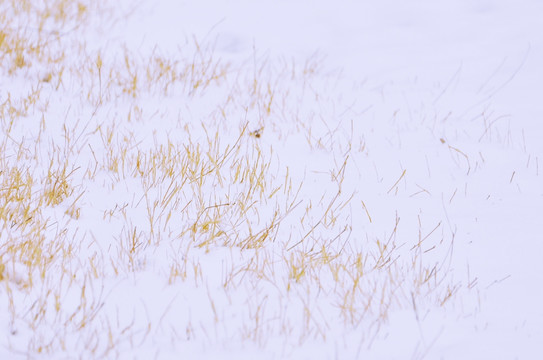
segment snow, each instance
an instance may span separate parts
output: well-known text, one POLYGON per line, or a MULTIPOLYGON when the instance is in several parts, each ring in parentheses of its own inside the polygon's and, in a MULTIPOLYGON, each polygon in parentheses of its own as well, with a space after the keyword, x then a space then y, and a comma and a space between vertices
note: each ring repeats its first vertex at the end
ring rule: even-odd
POLYGON ((0 279, 1 358, 261 358, 482 359, 538 358, 543 352, 543 279, 541 222, 543 211, 543 104, 540 99, 543 92, 543 3, 536 1, 398 1, 252 0, 153 1, 141 0, 66 7, 66 22, 50 17, 39 26, 29 26, 45 8, 58 9, 63 1, 45 1, 19 8, 0 2, 0 19, 8 40, 0 41, 0 124, 2 128, 0 187, 0 279), (51 38, 43 55, 27 50, 23 66, 17 64, 10 41, 15 33, 34 41, 46 32, 51 38), (45 201, 47 193, 55 193, 54 201, 45 201), (34 103, 27 94, 40 93, 34 103))

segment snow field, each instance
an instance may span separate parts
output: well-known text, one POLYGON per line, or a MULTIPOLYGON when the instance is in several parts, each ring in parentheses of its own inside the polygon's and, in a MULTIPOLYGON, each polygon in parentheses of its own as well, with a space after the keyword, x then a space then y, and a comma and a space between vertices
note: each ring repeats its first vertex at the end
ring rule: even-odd
MULTIPOLYGON (((542 208, 540 127, 508 111, 506 90, 541 54, 537 45, 520 46, 513 59, 487 61, 467 42, 465 51, 477 59, 460 65, 454 59, 439 68, 428 67, 420 76, 405 75, 417 59, 408 56, 399 68, 385 64, 401 52, 386 42, 393 37, 413 38, 439 21, 413 18, 395 27, 404 9, 390 15, 390 34, 372 40, 383 63, 360 63, 339 41, 330 53, 307 51, 350 31, 336 21, 354 5, 344 1, 335 15, 326 16, 327 2, 320 2, 307 13, 307 34, 286 36, 304 2, 254 5, 243 1, 211 8, 193 3, 118 4, 53 1, 0 3, 1 92, 0 267, 4 357, 159 358, 465 358, 530 356, 537 353, 541 312, 536 310, 540 299, 537 227, 542 208), (283 49, 290 57, 264 49, 244 31, 272 21, 276 13, 285 14, 286 28, 257 38, 272 49, 283 49), (172 32, 178 15, 195 36, 172 32), (358 77, 366 69, 375 69, 374 77, 358 77), (333 32, 312 27, 325 21, 333 32), (306 45, 298 48, 297 36, 310 39, 306 45), (503 347, 487 348, 501 338, 503 347), (235 12, 243 6, 251 18, 235 12), (348 55, 344 65, 336 56, 348 55), (228 24, 238 16, 239 24, 228 24)), ((473 9, 469 18, 499 11, 488 4, 473 9)), ((439 34, 450 42, 458 38, 453 31, 439 34)), ((455 10, 435 6, 428 8, 435 14, 455 10)), ((430 36, 414 43, 426 50, 430 36)), ((368 30, 379 22, 366 14, 368 30)))

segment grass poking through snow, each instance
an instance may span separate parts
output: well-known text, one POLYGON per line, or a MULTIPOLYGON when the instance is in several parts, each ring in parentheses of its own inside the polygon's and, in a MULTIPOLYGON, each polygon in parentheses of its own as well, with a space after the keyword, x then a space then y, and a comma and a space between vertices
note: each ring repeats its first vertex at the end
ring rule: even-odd
MULTIPOLYGON (((76 354, 85 358, 120 357, 149 348, 152 355, 199 347, 278 349, 285 356, 301 345, 317 342, 335 342, 347 335, 357 346, 368 348, 376 337, 384 336, 392 314, 407 310, 418 323, 430 312, 456 308, 458 295, 477 290, 477 280, 453 269, 456 230, 447 219, 446 207, 468 190, 467 182, 446 190, 423 180, 432 177, 432 167, 414 162, 407 167, 376 163, 380 149, 370 137, 388 140, 393 152, 402 141, 393 134, 371 133, 363 111, 356 113, 335 90, 343 80, 339 73, 327 73, 317 55, 302 64, 265 57, 255 49, 253 57, 242 64, 225 62, 216 56, 212 45, 192 38, 174 51, 157 48, 145 55, 126 47, 97 49, 86 44, 86 36, 98 27, 107 27, 124 15, 100 2, 58 1, 0 1, 0 60, 3 83, 0 93, 0 299, 9 331, 2 333, 2 345, 14 355, 56 357, 76 354)), ((461 146, 447 142, 437 132, 427 136, 443 145, 437 157, 447 158, 458 177, 471 175, 486 162, 481 154, 466 153, 461 146)), ((486 120, 483 138, 492 136, 493 123, 486 120)), ((390 115, 393 126, 397 123, 396 113, 390 115)))

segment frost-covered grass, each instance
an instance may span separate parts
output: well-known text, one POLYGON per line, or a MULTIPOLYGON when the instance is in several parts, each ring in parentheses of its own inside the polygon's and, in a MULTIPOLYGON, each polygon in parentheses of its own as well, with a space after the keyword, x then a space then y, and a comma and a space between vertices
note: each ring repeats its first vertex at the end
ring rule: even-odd
MULTIPOLYGON (((446 83, 370 86, 327 66, 325 58, 317 53, 305 60, 280 58, 261 51, 255 42, 250 56, 227 60, 217 52, 214 38, 182 37, 176 47, 135 47, 107 33, 127 22, 139 8, 100 2, 49 1, 0 1, 0 127, 0 293, 3 357, 160 358, 272 357, 278 358, 391 356, 423 358, 438 346, 447 347, 449 325, 477 318, 489 290, 510 278, 509 273, 488 275, 477 254, 486 246, 470 244, 487 240, 489 218, 479 212, 493 211, 495 200, 518 199, 540 191, 540 153, 528 151, 522 134, 510 129, 508 115, 494 111, 487 100, 468 108, 450 87, 459 82, 455 74, 446 83)), ((483 100, 502 82, 491 77, 479 90, 483 100)))

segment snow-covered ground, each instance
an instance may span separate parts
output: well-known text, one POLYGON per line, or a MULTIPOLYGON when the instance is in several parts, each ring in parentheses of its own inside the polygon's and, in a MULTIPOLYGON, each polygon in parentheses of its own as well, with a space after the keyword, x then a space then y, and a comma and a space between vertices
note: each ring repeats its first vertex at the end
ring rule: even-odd
POLYGON ((543 356, 543 100, 543 3, 537 0, 455 1, 242 0, 78 2, 44 0, 40 1, 0 1, 0 250, 1 358, 316 359, 532 359, 543 356))

